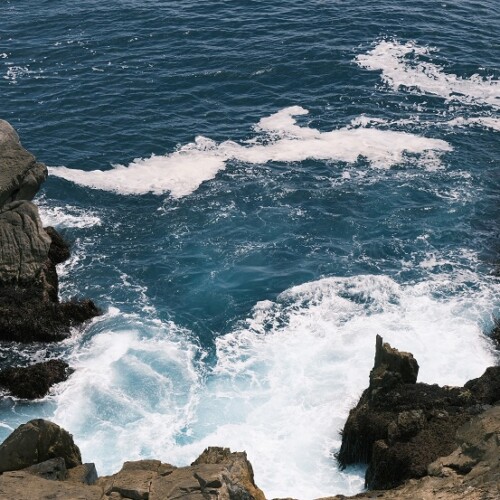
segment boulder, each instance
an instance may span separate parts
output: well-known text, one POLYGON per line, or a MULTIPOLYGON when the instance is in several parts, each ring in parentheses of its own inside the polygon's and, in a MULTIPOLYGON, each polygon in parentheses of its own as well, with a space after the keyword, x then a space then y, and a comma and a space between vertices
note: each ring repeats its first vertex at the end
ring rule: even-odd
POLYGON ((47 170, 46 166, 36 161, 33 155, 24 149, 21 145, 17 134, 10 124, 3 120, 0 120, 0 207, 12 201, 27 200, 31 200, 37 192, 40 186, 45 180, 47 176, 47 170))
POLYGON ((0 472, 20 470, 53 458, 61 457, 64 461, 67 469, 81 464, 81 454, 72 437, 68 432, 52 422, 41 419, 36 419, 20 426, 0 445, 0 472))
POLYGON ((53 359, 45 362, 37 363, 27 367, 11 367, 0 371, 0 385, 8 390, 14 396, 19 398, 30 399, 41 398, 48 394, 51 387, 56 384, 66 380, 71 372, 67 363, 58 359, 53 359))

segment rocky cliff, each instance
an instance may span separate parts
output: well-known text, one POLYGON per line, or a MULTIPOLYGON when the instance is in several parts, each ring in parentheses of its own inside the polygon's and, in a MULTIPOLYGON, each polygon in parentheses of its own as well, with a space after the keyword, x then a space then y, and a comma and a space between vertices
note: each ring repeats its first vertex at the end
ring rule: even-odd
MULTIPOLYGON (((47 176, 47 168, 41 163, 37 162, 34 156, 23 148, 15 131, 7 122, 0 120, 0 341, 13 341, 23 343, 36 341, 49 342, 60 340, 67 336, 71 328, 97 315, 99 311, 92 301, 87 300, 60 302, 58 294, 58 279, 56 265, 70 256, 68 246, 54 228, 43 228, 36 205, 31 201, 47 176)), ((67 375, 67 370, 58 370, 57 376, 53 376, 55 369, 40 368, 20 374, 25 367, 0 372, 0 384, 18 397, 40 397, 46 394, 40 389, 51 384, 40 384, 40 377, 51 372, 50 381, 61 381, 62 374, 67 375), (33 390, 27 390, 27 380, 32 380, 39 385, 33 390), (24 388, 18 392, 16 380, 23 381, 24 388)))
MULTIPOLYGON (((358 463, 367 463, 366 486, 371 490, 378 490, 376 496, 387 498, 499 498, 500 472, 500 366, 489 367, 482 376, 468 382, 462 387, 441 387, 417 382, 418 364, 411 354, 397 351, 377 336, 375 363, 370 375, 370 385, 363 393, 356 407, 351 410, 342 434, 342 445, 337 457, 341 467, 358 463), (385 492, 379 490, 396 488, 385 492), (439 491, 442 496, 434 496, 439 491)), ((361 495, 354 498, 373 498, 374 492, 369 495, 361 495)))

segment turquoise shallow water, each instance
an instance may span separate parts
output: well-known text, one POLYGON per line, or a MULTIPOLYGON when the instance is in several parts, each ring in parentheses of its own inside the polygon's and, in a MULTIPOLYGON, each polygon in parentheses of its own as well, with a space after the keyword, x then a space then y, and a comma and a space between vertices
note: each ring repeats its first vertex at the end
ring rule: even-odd
POLYGON ((367 383, 376 333, 418 357, 422 380, 456 385, 479 374, 496 359, 486 336, 500 302, 494 268, 498 253, 500 10, 495 1, 440 3, 420 0, 410 7, 397 2, 254 1, 240 2, 83 1, 76 6, 64 0, 36 2, 4 1, 0 23, 0 116, 17 127, 24 145, 50 166, 50 176, 37 198, 44 222, 57 226, 73 247, 73 258, 60 267, 62 296, 86 295, 98 302, 107 314, 60 346, 2 346, 2 363, 60 355, 70 360, 77 372, 45 400, 29 404, 8 399, 0 403, 1 435, 35 415, 53 418, 73 432, 87 460, 96 461, 100 473, 114 472, 123 460, 149 456, 186 464, 211 443, 247 450, 266 495, 310 498, 362 488, 362 471, 338 472, 333 456, 347 412, 367 383))

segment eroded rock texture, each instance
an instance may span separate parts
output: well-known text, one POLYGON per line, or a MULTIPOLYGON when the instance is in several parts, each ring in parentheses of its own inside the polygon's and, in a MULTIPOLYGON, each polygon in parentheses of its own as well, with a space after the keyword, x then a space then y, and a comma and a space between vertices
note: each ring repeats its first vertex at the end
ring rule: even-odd
POLYGON ((41 341, 46 342, 60 340, 68 335, 70 328, 99 314, 97 307, 90 301, 73 301, 65 303, 59 303, 56 265, 69 257, 69 247, 54 228, 43 228, 36 206, 30 201, 34 196, 47 175, 47 169, 22 147, 15 131, 7 122, 0 120, 0 340, 23 342, 41 341))
POLYGON ((178 467, 156 460, 144 460, 124 463, 122 469, 116 474, 98 479, 94 464, 81 464, 80 453, 69 434, 55 424, 42 420, 34 420, 20 427, 0 446, 0 469, 3 473, 0 477, 0 499, 15 498, 19 500, 62 499, 76 498, 80 499, 111 500, 127 499, 138 500, 265 500, 264 493, 255 485, 252 467, 245 453, 232 453, 228 448, 207 448, 190 467, 178 467))
POLYGON ((344 467, 350 464, 367 463, 366 484, 370 489, 383 489, 392 488, 411 478, 419 478, 426 475, 428 465, 439 457, 449 455, 456 447, 455 436, 457 429, 474 416, 480 414, 489 405, 500 399, 499 387, 500 367, 490 367, 483 376, 470 382, 464 387, 442 387, 415 382, 418 366, 410 354, 399 352, 377 337, 375 364, 370 376, 370 386, 362 395, 358 404, 350 413, 342 434, 342 445, 338 456, 339 464, 344 467))

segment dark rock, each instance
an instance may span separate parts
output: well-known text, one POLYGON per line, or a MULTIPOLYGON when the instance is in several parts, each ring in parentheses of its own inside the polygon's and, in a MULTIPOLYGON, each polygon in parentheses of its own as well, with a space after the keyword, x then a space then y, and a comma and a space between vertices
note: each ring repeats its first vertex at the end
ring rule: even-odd
POLYGON ((31 466, 25 469, 24 470, 34 475, 50 480, 65 480, 67 477, 67 471, 64 459, 61 457, 57 457, 31 466))
POLYGON ((81 464, 81 455, 78 447, 74 444, 72 436, 65 430, 53 423, 42 419, 36 419, 20 426, 0 445, 0 472, 20 470, 53 458, 62 457, 68 469, 81 464))
POLYGON ((59 359, 55 359, 25 367, 12 367, 0 371, 0 385, 10 391, 13 396, 21 398, 30 399, 41 398, 48 394, 51 387, 56 384, 66 380, 71 372, 67 363, 59 359))
POLYGON ((69 258, 69 248, 67 244, 55 229, 51 227, 44 230, 36 206, 30 201, 48 174, 45 166, 36 162, 33 156, 22 147, 15 131, 7 122, 0 120, 0 340, 23 342, 41 341, 46 342, 61 340, 69 334, 69 329, 101 313, 91 300, 80 301, 74 300, 59 304, 57 271, 55 265, 69 258))
POLYGON ((411 478, 418 478, 426 475, 428 465, 439 457, 449 455, 456 446, 455 437, 457 429, 475 415, 481 412, 484 406, 498 400, 498 381, 500 372, 498 367, 489 368, 483 376, 466 384, 465 388, 440 386, 416 383, 417 363, 409 353, 400 353, 378 338, 375 365, 370 375, 370 386, 364 392, 355 408, 351 410, 342 433, 342 445, 337 457, 341 467, 357 463, 367 463, 366 484, 370 489, 392 488, 411 478))
POLYGON ((40 297, 40 290, 35 287, 24 288, 13 286, 0 286, 0 340, 23 342, 31 342, 35 341, 50 342, 62 340, 67 337, 70 327, 78 325, 100 314, 100 311, 90 299, 81 301, 73 300, 61 303, 44 300, 40 297))
POLYGON ((55 264, 61 263, 67 260, 70 256, 70 249, 68 244, 58 232, 51 226, 44 228, 44 229, 51 239, 51 242, 48 255, 49 259, 55 264))
POLYGON ((480 377, 467 382, 464 387, 469 390, 479 400, 485 404, 493 404, 500 400, 500 366, 494 366, 486 369, 485 373, 480 377))
POLYGON ((403 383, 412 384, 416 383, 419 369, 418 364, 411 353, 401 352, 393 348, 387 343, 383 343, 383 339, 378 334, 376 337, 376 350, 374 366, 370 374, 370 383, 369 390, 371 395, 380 390, 385 391, 391 389, 397 385, 403 383))

